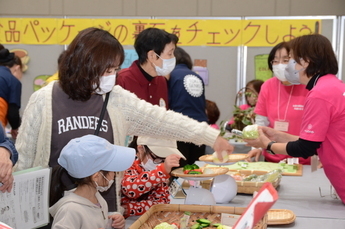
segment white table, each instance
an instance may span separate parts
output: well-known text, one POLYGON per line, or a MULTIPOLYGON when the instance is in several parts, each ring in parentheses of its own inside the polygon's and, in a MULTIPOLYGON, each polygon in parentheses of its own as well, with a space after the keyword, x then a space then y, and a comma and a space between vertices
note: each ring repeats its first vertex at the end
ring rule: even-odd
MULTIPOLYGON (((296 219, 294 223, 288 225, 270 226, 267 228, 285 228, 308 229, 312 228, 333 229, 345 229, 345 205, 338 199, 333 199, 330 195, 330 183, 324 173, 323 169, 320 169, 315 172, 311 172, 311 167, 306 165, 303 168, 303 176, 283 176, 278 189, 279 200, 271 207, 274 209, 285 209, 292 210, 296 216, 296 219), (327 196, 321 198, 319 191, 319 187, 321 188, 322 194, 327 196)), ((223 206, 246 207, 252 198, 252 195, 238 194, 230 203, 224 204, 216 204, 223 206)), ((171 199, 171 204, 184 204, 184 199, 171 199)), ((139 217, 129 217, 126 224, 128 226, 135 221, 139 217)))

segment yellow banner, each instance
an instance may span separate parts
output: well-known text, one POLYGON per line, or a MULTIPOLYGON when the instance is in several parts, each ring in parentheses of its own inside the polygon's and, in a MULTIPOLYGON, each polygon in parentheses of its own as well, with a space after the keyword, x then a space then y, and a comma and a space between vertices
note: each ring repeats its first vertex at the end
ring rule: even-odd
POLYGON ((179 45, 184 46, 238 46, 242 45, 249 46, 273 46, 282 41, 288 41, 298 36, 314 33, 321 31, 321 20, 280 20, 276 19, 266 20, 215 20, 209 19, 205 20, 201 19, 77 19, 71 18, 67 19, 47 18, 0 18, 0 43, 5 44, 37 44, 41 45, 50 44, 68 44, 72 41, 79 31, 89 27, 97 27, 108 31, 113 35, 124 45, 133 45, 135 37, 143 30, 150 27, 154 27, 166 30, 167 32, 176 34, 179 38, 179 45))

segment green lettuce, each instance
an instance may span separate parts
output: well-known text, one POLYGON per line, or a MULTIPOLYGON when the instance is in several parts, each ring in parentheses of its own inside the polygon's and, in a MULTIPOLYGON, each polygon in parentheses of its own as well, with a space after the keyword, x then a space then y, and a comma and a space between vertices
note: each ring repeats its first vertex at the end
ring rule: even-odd
POLYGON ((249 125, 244 128, 242 132, 243 132, 243 138, 246 139, 255 139, 259 137, 258 129, 258 125, 254 124, 255 125, 249 125))

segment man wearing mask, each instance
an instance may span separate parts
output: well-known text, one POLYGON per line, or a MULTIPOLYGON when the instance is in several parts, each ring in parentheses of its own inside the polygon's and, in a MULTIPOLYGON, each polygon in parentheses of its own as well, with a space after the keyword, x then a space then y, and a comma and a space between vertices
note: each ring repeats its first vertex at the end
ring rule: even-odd
POLYGON ((134 44, 135 49, 138 55, 138 60, 134 61, 130 67, 122 70, 118 74, 116 81, 116 84, 136 94, 139 98, 151 103, 152 104, 168 108, 168 91, 167 82, 164 77, 170 74, 170 72, 175 68, 175 62, 174 51, 178 41, 178 37, 163 30, 155 28, 148 28, 139 33, 134 44))

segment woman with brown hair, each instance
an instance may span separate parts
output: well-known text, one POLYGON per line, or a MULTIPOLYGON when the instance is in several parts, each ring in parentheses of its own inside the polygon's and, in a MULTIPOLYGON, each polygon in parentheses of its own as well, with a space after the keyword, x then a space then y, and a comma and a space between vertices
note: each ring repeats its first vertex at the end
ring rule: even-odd
MULTIPOLYGON (((219 131, 215 130, 204 123, 200 123, 180 114, 158 107, 139 99, 136 95, 125 90, 119 86, 114 86, 117 72, 124 59, 124 50, 119 41, 107 31, 95 28, 88 28, 79 32, 65 52, 59 64, 59 81, 55 81, 33 93, 24 112, 22 124, 16 144, 18 150, 21 154, 17 164, 17 171, 37 166, 56 166, 61 150, 71 139, 89 134, 98 135, 113 144, 124 145, 127 135, 145 135, 167 139, 172 139, 210 145, 220 154, 224 150, 231 154, 233 147, 227 141, 219 136, 219 131)), ((110 211, 122 211, 119 195, 122 175, 116 176, 115 181, 109 191, 102 193, 108 204, 110 211)), ((75 186, 68 178, 64 181, 70 184, 70 189, 75 186)))
POLYGON ((290 59, 285 71, 285 76, 288 81, 293 84, 304 84, 309 91, 306 97, 299 136, 289 134, 266 127, 259 128, 260 137, 255 140, 245 140, 251 145, 255 147, 261 147, 266 149, 273 154, 285 154, 296 157, 302 157, 306 158, 314 155, 318 155, 327 176, 343 203, 345 203, 345 179, 344 175, 345 169, 345 153, 344 149, 345 135, 345 84, 336 77, 338 70, 338 63, 330 41, 322 35, 314 34, 295 38, 289 42, 290 48, 290 59))
MULTIPOLYGON (((273 73, 273 77, 267 80, 262 86, 254 112, 256 114, 254 122, 260 126, 266 126, 292 134, 297 135, 299 134, 305 99, 308 92, 304 85, 294 85, 287 81, 284 75, 285 69, 289 61, 289 45, 285 42, 281 42, 272 48, 269 54, 268 63, 269 68, 273 73)), ((281 161, 292 157, 288 155, 281 155, 279 154, 273 155, 269 153, 264 149, 252 149, 249 153, 249 158, 254 157, 257 162, 259 159, 260 155, 263 155, 265 161, 278 163, 281 161)), ((299 164, 310 164, 310 158, 305 159, 299 156, 299 164)))

